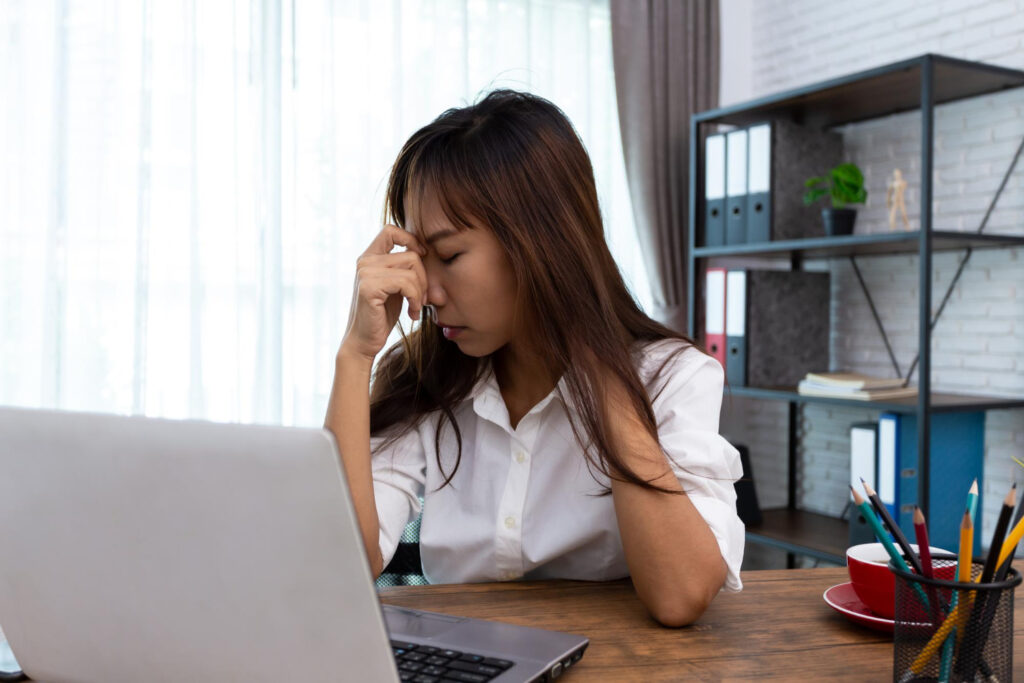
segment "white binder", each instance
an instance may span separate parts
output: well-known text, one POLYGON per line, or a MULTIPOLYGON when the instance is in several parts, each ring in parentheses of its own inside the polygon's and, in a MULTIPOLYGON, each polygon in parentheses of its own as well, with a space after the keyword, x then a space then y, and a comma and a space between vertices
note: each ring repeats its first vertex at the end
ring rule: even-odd
POLYGON ((877 489, 877 424, 852 424, 850 431, 851 470, 850 475, 850 483, 860 494, 864 495, 861 478, 873 489, 877 489))
POLYGON ((724 134, 714 134, 707 137, 705 143, 705 174, 704 178, 705 202, 704 242, 705 246, 721 246, 725 244, 725 201, 726 165, 725 152, 726 142, 724 134))
POLYGON ((741 244, 746 242, 747 184, 747 165, 748 149, 746 128, 726 133, 726 155, 727 159, 726 172, 726 244, 741 244))
POLYGON ((771 231, 772 208, 771 203, 771 147, 772 129, 771 124, 765 123, 748 128, 748 154, 747 221, 746 242, 751 243, 767 242, 772 238, 771 231))

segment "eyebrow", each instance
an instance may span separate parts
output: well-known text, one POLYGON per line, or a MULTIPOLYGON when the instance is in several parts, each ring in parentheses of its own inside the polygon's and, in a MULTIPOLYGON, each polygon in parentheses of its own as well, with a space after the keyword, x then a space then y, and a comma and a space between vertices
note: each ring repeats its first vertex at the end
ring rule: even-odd
POLYGON ((429 245, 433 245, 436 241, 450 237, 458 234, 457 230, 449 228, 445 228, 434 233, 428 237, 426 237, 424 241, 429 245))

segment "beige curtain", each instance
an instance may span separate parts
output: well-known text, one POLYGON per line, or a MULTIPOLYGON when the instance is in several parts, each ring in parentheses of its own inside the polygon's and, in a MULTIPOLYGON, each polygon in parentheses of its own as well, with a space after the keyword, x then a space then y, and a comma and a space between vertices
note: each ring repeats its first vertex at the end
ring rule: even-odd
POLYGON ((611 0, 612 40, 617 99, 626 170, 638 235, 650 278, 654 304, 653 317, 679 332, 686 329, 686 270, 688 186, 689 120, 692 114, 718 105, 719 59, 719 0, 611 0))

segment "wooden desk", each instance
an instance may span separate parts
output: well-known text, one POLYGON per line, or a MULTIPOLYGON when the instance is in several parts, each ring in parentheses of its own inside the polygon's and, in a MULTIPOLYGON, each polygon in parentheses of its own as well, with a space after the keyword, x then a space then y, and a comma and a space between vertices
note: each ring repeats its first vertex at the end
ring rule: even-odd
MULTIPOLYGON (((648 617, 628 582, 598 583, 559 581, 463 585, 445 585, 389 588, 380 592, 383 603, 577 633, 589 637, 592 642, 583 658, 560 681, 642 681, 788 679, 879 681, 892 679, 893 648, 891 636, 852 623, 828 607, 821 597, 826 588, 849 579, 845 568, 826 569, 756 571, 743 573, 744 589, 741 593, 721 593, 697 624, 683 629, 664 629, 648 617)), ((1016 671, 1020 672, 1024 646, 1024 596, 1017 596, 1015 607, 1014 657, 1016 671)))
MULTIPOLYGON (((743 573, 744 589, 740 594, 721 593, 697 624, 680 630, 660 627, 647 615, 628 582, 596 583, 560 581, 385 588, 380 594, 384 603, 578 633, 590 638, 591 644, 583 658, 560 681, 638 681, 796 679, 875 681, 892 680, 892 637, 851 623, 823 603, 822 594, 828 587, 847 580, 846 568, 828 569, 755 571, 743 573)), ((1018 674, 1024 657, 1024 596, 1018 595, 1015 605, 1014 655, 1018 674)))

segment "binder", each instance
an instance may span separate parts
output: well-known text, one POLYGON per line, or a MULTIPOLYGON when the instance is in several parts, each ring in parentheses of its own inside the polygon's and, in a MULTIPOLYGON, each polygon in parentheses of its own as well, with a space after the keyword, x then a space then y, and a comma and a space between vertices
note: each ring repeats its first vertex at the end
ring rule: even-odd
POLYGON ((746 240, 747 227, 746 214, 747 192, 747 129, 733 130, 726 135, 726 244, 743 244, 746 240))
POLYGON ((878 424, 869 422, 851 425, 850 432, 851 464, 850 479, 851 485, 863 495, 861 479, 868 483, 872 488, 877 490, 878 454, 877 446, 878 424))
MULTIPOLYGON (((863 495, 861 478, 877 490, 878 454, 878 424, 869 422, 853 424, 850 428, 850 485, 863 495)), ((876 540, 872 528, 851 504, 849 545, 873 542, 876 540)))
POLYGON ((900 415, 891 413, 884 413, 879 416, 878 431, 878 484, 876 488, 880 499, 894 519, 902 526, 902 522, 898 519, 896 499, 896 477, 898 458, 897 453, 900 415))
POLYGON ((706 274, 706 281, 705 292, 706 296, 705 317, 705 344, 708 352, 719 361, 724 370, 727 364, 726 355, 725 321, 726 307, 726 270, 722 268, 708 268, 706 274))
POLYGON ((830 305, 830 273, 824 272, 763 270, 748 270, 746 274, 746 385, 754 387, 795 387, 809 371, 824 370, 829 367, 830 305))
POLYGON ((729 270, 726 275, 725 299, 726 303, 725 316, 725 329, 727 354, 726 365, 726 381, 733 386, 744 386, 746 382, 746 361, 747 357, 746 344, 746 270, 729 270))
POLYGON ((725 201, 726 167, 725 152, 726 142, 724 134, 714 134, 707 137, 705 143, 705 174, 704 179, 705 203, 704 242, 705 246, 721 246, 726 243, 725 230, 725 201))
MULTIPOLYGON (((959 544, 959 529, 968 489, 975 478, 979 481, 979 499, 975 529, 983 529, 984 492, 983 477, 985 412, 960 413, 952 412, 932 416, 930 423, 929 501, 928 524, 930 541, 934 545, 955 552, 959 544)), ((913 510, 919 499, 918 427, 916 414, 883 414, 883 418, 891 419, 894 424, 896 460, 892 476, 896 483, 896 506, 900 514, 893 516, 909 539, 913 531, 913 510)), ((975 533, 973 553, 980 554, 983 534, 975 533)), ((880 477, 885 481, 882 465, 880 460, 880 477)))
POLYGON ((771 176, 772 154, 771 144, 772 132, 771 124, 766 123, 753 126, 748 129, 748 149, 747 218, 746 242, 751 243, 768 242, 771 238, 772 217, 771 196, 771 176))

